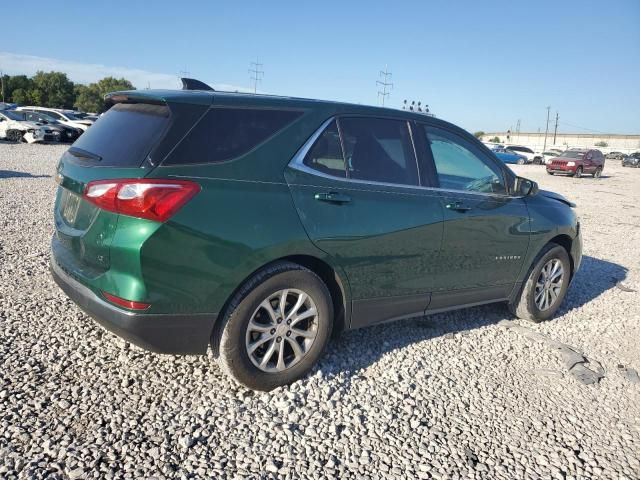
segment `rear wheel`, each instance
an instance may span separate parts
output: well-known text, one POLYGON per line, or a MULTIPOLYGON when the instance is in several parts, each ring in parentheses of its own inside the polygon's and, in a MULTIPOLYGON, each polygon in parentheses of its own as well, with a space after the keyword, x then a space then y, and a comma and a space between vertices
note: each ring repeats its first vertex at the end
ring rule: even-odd
POLYGON ((601 167, 597 167, 593 174, 593 178, 599 178, 601 177, 602 169, 601 167))
POLYGON ((247 282, 233 298, 222 321, 219 342, 219 363, 224 371, 239 383, 256 390, 269 390, 292 382, 306 374, 315 364, 322 354, 330 337, 333 321, 333 309, 329 291, 320 278, 308 269, 290 262, 279 262, 259 272, 247 282))
POLYGON ((561 246, 554 243, 548 243, 534 261, 526 281, 518 297, 514 303, 509 304, 510 311, 517 317, 538 323, 553 317, 566 295, 570 279, 570 260, 567 251, 561 246))
POLYGON ((547 170, 547 173, 550 175, 554 175, 554 172, 552 172, 547 170))
POLYGON ((583 169, 582 167, 578 167, 576 170, 575 175, 573 175, 577 178, 581 178, 582 177, 583 169))
POLYGON ((13 142, 18 142, 18 143, 22 142, 23 138, 24 132, 17 130, 10 130, 6 132, 6 139, 13 142))

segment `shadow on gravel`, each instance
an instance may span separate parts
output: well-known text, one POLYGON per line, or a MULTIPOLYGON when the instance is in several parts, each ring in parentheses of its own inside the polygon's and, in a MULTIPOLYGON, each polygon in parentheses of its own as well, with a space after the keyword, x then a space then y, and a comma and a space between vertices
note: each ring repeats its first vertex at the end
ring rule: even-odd
POLYGON ((578 308, 593 300, 608 290, 616 287, 617 282, 623 282, 626 278, 627 272, 627 268, 615 263, 589 256, 583 256, 582 263, 575 277, 563 303, 558 311, 557 315, 562 315, 575 308, 578 308))
POLYGON ((25 172, 5 170, 0 170, 0 179, 7 178, 51 178, 51 175, 35 175, 25 172))
MULTIPOLYGON (((365 368, 379 360, 385 354, 422 341, 440 337, 449 338, 456 334, 467 335, 473 330, 497 323, 502 320, 514 318, 504 304, 499 303, 382 324, 362 329, 344 332, 341 336, 330 343, 325 356, 320 362, 319 367, 323 372, 336 374, 345 371, 350 376, 360 369, 365 368)), ((626 278, 627 269, 615 263, 584 255, 581 267, 573 281, 566 298, 555 316, 560 316, 593 300, 626 278)))

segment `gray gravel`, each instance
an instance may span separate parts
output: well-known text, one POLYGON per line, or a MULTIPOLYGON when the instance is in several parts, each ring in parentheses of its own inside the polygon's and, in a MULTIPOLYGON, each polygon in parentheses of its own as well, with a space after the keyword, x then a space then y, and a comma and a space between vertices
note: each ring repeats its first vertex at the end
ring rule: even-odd
POLYGON ((309 377, 269 393, 254 393, 231 383, 208 357, 171 357, 147 353, 100 329, 55 287, 47 271, 55 163, 65 148, 59 146, 0 144, 0 478, 476 478, 640 479, 640 387, 632 373, 640 369, 640 210, 640 169, 622 169, 617 162, 608 162, 602 180, 549 177, 539 166, 518 166, 516 171, 576 200, 582 221, 586 258, 557 319, 538 325, 514 320, 503 306, 496 305, 398 322, 348 333, 332 343, 324 359, 309 377), (577 365, 603 375, 587 386, 570 370, 577 365), (634 292, 615 288, 618 282, 634 292))

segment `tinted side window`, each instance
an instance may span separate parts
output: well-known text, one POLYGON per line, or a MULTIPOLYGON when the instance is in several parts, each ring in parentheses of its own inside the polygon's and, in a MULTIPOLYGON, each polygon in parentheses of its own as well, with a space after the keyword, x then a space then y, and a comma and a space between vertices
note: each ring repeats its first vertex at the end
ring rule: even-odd
POLYGON ((484 161, 482 154, 473 144, 453 133, 433 127, 425 127, 427 137, 429 142, 441 188, 456 190, 463 190, 480 192, 506 194, 507 190, 504 183, 504 179, 501 170, 488 161, 484 161))
POLYGON ((320 172, 339 177, 345 177, 346 173, 342 150, 340 142, 339 134, 335 120, 330 123, 330 124, 324 131, 316 141, 305 157, 303 163, 307 166, 320 172))
POLYGON ((380 119, 370 118, 340 118, 339 123, 342 132, 349 177, 356 179, 398 184, 419 185, 417 166, 407 122, 399 120, 380 119))
POLYGON ((59 114, 56 112, 50 111, 46 111, 48 112, 43 112, 55 118, 56 119, 63 119, 63 117, 59 114))
POLYGON ((262 109, 222 108, 211 108, 200 121, 167 159, 163 164, 187 164, 220 162, 238 157, 248 152, 299 117, 302 112, 262 109))

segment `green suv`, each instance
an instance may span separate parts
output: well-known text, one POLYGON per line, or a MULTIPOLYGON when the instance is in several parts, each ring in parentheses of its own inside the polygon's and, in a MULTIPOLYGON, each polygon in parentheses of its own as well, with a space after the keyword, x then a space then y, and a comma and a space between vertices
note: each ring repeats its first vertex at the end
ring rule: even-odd
POLYGON ((253 389, 267 390, 289 383, 307 373, 320 358, 332 333, 397 319, 494 302, 507 302, 516 316, 539 322, 554 316, 581 261, 580 227, 571 203, 559 195, 538 190, 536 183, 516 176, 471 134, 449 123, 414 112, 305 99, 196 90, 169 91, 143 90, 109 94, 112 107, 59 160, 51 268, 54 279, 70 298, 107 329, 150 351, 173 354, 204 354, 210 345, 222 368, 237 381, 253 389))

